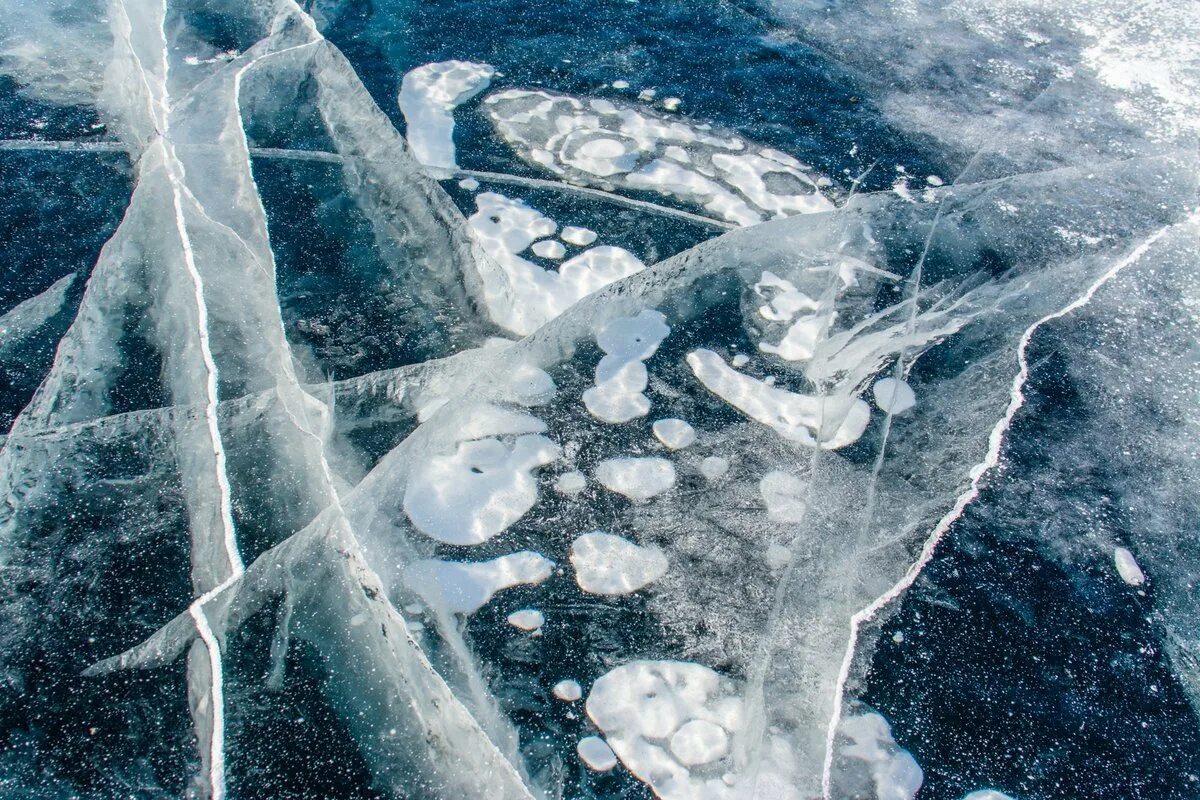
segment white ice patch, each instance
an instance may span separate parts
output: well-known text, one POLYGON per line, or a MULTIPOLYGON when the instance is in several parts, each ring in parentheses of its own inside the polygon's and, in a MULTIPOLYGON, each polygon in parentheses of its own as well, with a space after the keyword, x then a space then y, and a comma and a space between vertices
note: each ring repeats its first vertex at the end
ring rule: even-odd
POLYGON ((736 354, 732 360, 732 366, 736 368, 740 368, 746 365, 750 362, 749 356, 742 354, 736 354))
POLYGON ((476 179, 472 178, 465 178, 460 180, 458 184, 460 188, 469 191, 474 191, 478 189, 480 185, 476 179))
POLYGON ((586 486, 587 481, 585 475, 579 471, 571 471, 560 474, 556 479, 555 484, 555 490, 562 494, 569 496, 573 496, 579 494, 586 486))
POLYGON ((916 396, 909 384, 904 381, 889 377, 881 379, 875 383, 872 390, 876 405, 882 410, 897 415, 902 414, 916 406, 916 396))
POLYGON ((507 529, 533 506, 537 498, 536 470, 558 458, 559 447, 541 435, 522 435, 509 445, 497 439, 485 439, 458 443, 454 454, 434 455, 417 466, 407 485, 403 503, 404 509, 414 526, 432 538, 448 544, 465 545, 480 544, 507 529))
MULTIPOLYGON (((744 724, 743 704, 732 683, 704 665, 674 661, 636 661, 613 669, 594 683, 585 706, 591 721, 603 732, 612 750, 629 771, 651 787, 662 800, 728 800, 749 795, 730 786, 732 764, 728 755, 730 739, 744 724)), ((767 775, 762 788, 772 783, 767 775)))
POLYGON ((454 125, 453 112, 456 107, 486 89, 495 73, 494 67, 484 64, 453 60, 419 66, 404 75, 399 96, 399 105, 406 122, 406 138, 415 158, 424 165, 440 170, 457 170, 457 165, 453 137, 454 125))
MULTIPOLYGON (((468 230, 492 263, 480 264, 484 301, 493 322, 520 336, 528 335, 584 297, 610 284, 643 270, 646 266, 630 252, 619 247, 601 246, 587 250, 561 264, 556 271, 546 270, 519 255, 537 240, 554 234, 558 224, 522 202, 490 191, 475 196, 477 210, 468 220, 468 230)), ((556 258, 562 244, 542 241, 534 252, 549 258, 556 258)))
POLYGON ((798 394, 774 387, 737 371, 725 363, 719 355, 710 350, 700 349, 689 354, 687 360, 697 378, 706 388, 749 417, 773 429, 786 439, 828 450, 844 447, 858 440, 866 429, 870 416, 870 410, 866 403, 854 397, 844 396, 818 397, 798 394))
POLYGON ((601 595, 625 595, 638 591, 664 575, 668 568, 668 560, 659 548, 640 546, 621 537, 598 531, 580 535, 572 545, 570 560, 574 568, 577 583, 584 592, 601 595))
POLYGON ((1139 586, 1145 583, 1146 579, 1144 573, 1130 551, 1123 547, 1116 547, 1113 554, 1115 567, 1122 580, 1130 586, 1139 586))
POLYGON ((676 450, 686 448, 695 442, 697 437, 695 429, 686 421, 673 418, 667 418, 655 422, 652 427, 655 436, 667 449, 676 450))
MULTIPOLYGON (((611 190, 614 186, 657 191, 707 209, 712 215, 740 225, 752 225, 769 218, 831 209, 834 205, 819 192, 819 184, 796 159, 776 150, 760 147, 735 135, 712 133, 711 126, 695 125, 633 105, 535 91, 514 89, 497 92, 486 98, 484 106, 498 134, 512 146, 523 159, 572 182, 594 185, 611 190)), ((681 101, 673 96, 662 103, 667 110, 676 111, 681 101)), ((654 90, 642 90, 639 100, 653 100, 654 90)))
POLYGON ((813 357, 817 343, 833 320, 833 314, 822 310, 819 302, 797 289, 793 283, 765 270, 754 287, 755 293, 766 301, 758 310, 759 315, 771 322, 792 322, 779 343, 759 342, 759 349, 790 361, 804 361, 813 357))
POLYGON ((578 682, 572 679, 565 679, 555 684, 552 689, 552 693, 556 698, 565 702, 575 702, 582 698, 582 688, 578 682))
POLYGON ((634 317, 622 317, 610 321, 597 333, 597 344, 606 355, 599 362, 595 371, 596 385, 583 393, 582 399, 589 412, 597 418, 612 424, 621 423, 646 415, 650 409, 650 400, 642 393, 648 383, 648 374, 643 361, 651 357, 670 331, 663 316, 659 311, 645 310, 634 317))
POLYGON ((534 551, 522 551, 483 562, 456 562, 437 560, 423 560, 412 563, 404 571, 405 585, 432 606, 454 613, 471 614, 489 602, 497 592, 521 584, 538 584, 550 577, 554 563, 534 551))
POLYGON ((851 744, 843 746, 840 752, 844 758, 862 762, 862 766, 873 782, 878 800, 913 800, 923 781, 923 772, 913 757, 894 742, 889 725, 881 715, 873 713, 843 718, 840 728, 842 735, 851 740, 851 744))
POLYGON ((581 760, 593 771, 602 772, 609 771, 615 767, 618 762, 614 752, 603 739, 593 736, 589 736, 580 740, 577 746, 577 752, 581 760))
POLYGON ((560 260, 565 256, 566 250, 564 246, 561 242, 553 240, 543 240, 534 243, 531 249, 535 255, 544 258, 554 260, 560 260))
POLYGON ((511 625, 519 629, 527 631, 535 631, 541 628, 545 622, 545 618, 541 611, 533 609, 523 609, 510 613, 507 617, 507 622, 511 625))
POLYGON ((963 797, 962 800, 1013 800, 1015 799, 999 791, 991 789, 983 789, 974 791, 963 797))
POLYGON ((596 467, 595 476, 608 490, 622 494, 634 501, 643 501, 670 489, 676 482, 676 473, 674 467, 669 460, 656 457, 641 458, 635 457, 621 457, 602 461, 596 467))
POLYGON ((597 238, 597 234, 588 228, 575 226, 566 226, 562 229, 561 238, 564 242, 578 246, 586 246, 592 244, 597 238))
POLYGON ((726 475, 730 466, 728 459, 717 456, 711 456, 703 459, 700 466, 700 471, 703 476, 710 481, 714 481, 718 480, 726 475))
POLYGON ((788 523, 799 523, 805 520, 806 504, 804 498, 807 492, 807 484, 797 476, 781 471, 775 470, 767 473, 760 481, 759 490, 768 511, 768 518, 775 522, 788 523))

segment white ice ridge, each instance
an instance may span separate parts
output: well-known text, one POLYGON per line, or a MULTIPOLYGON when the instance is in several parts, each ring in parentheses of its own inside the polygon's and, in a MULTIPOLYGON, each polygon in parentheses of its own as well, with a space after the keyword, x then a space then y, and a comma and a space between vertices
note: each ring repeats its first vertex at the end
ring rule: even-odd
POLYGON ((580 740, 577 745, 577 752, 580 758, 589 769, 599 772, 609 771, 615 767, 618 762, 616 757, 609 745, 601 738, 594 736, 588 736, 580 740))
POLYGON ((670 331, 663 314, 654 310, 643 310, 637 316, 616 318, 605 324, 596 335, 597 344, 605 354, 595 369, 595 386, 586 390, 581 398, 592 415, 608 423, 622 423, 647 414, 650 409, 650 400, 642 393, 648 383, 648 372, 643 362, 652 356, 670 331))
POLYGON ((67 294, 76 277, 74 272, 55 282, 46 290, 17 304, 7 312, 0 316, 0 359, 4 358, 16 345, 35 332, 61 310, 66 300, 67 294))
POLYGON ((595 477, 609 490, 623 495, 635 501, 647 500, 671 488, 676 482, 676 473, 671 461, 656 457, 621 457, 602 461, 595 467, 595 477))
MULTIPOLYGON (((1024 388, 1029 376, 1028 349, 1035 334, 1044 325, 1067 316, 1088 305, 1102 288, 1125 269, 1140 260, 1152 246, 1173 229, 1171 224, 1158 229, 1102 274, 1077 298, 1062 308, 1037 320, 1024 331, 1018 342, 1017 355, 1018 370, 1010 389, 1010 400, 1004 414, 991 431, 983 460, 970 470, 971 484, 957 499, 953 507, 939 521, 927 539, 919 556, 900 580, 881 596, 851 617, 848 643, 836 684, 832 716, 827 731, 826 751, 822 779, 823 800, 831 800, 832 765, 834 744, 840 723, 845 689, 855 654, 859 630, 885 607, 898 598, 911 586, 932 558, 938 547, 952 526, 979 495, 984 477, 999 464, 1004 440, 1017 414, 1025 403, 1024 388)), ((1192 226, 1200 221, 1200 210, 1193 210, 1184 223, 1192 226)))
POLYGON ((485 606, 497 592, 522 584, 540 584, 551 575, 555 564, 536 552, 522 551, 482 562, 455 562, 430 559, 413 562, 404 571, 404 579, 407 587, 419 595, 432 606, 453 613, 470 614, 485 606))
POLYGON ((668 558, 659 548, 642 546, 621 537, 599 531, 594 531, 580 535, 572 545, 570 557, 577 583, 584 592, 601 595, 624 595, 636 592, 663 576, 668 568, 668 558))
POLYGON ((413 154, 423 165, 440 170, 452 171, 457 169, 456 154, 453 138, 454 124, 453 113, 455 108, 487 88, 496 71, 489 65, 464 61, 451 60, 443 62, 425 64, 410 71, 403 77, 398 102, 406 124, 406 138, 413 154))
POLYGON ((555 684, 552 689, 552 693, 556 698, 565 702, 574 702, 582 698, 582 689, 579 683, 572 679, 564 679, 555 684))
POLYGON ((629 251, 615 246, 600 246, 589 249, 565 261, 554 271, 544 269, 519 255, 538 240, 553 235, 558 226, 555 222, 522 202, 494 192, 485 192, 476 196, 477 211, 468 218, 469 231, 486 257, 479 265, 484 304, 496 324, 520 336, 528 335, 586 296, 614 282, 645 269, 645 265, 629 251))
POLYGON ((837 449, 851 444, 861 437, 869 422, 870 410, 866 403, 852 396, 832 396, 818 397, 793 393, 767 384, 732 368, 715 352, 699 348, 688 355, 687 360, 697 378, 706 388, 749 417, 773 429, 786 439, 827 450, 837 449))
POLYGON ((513 626, 522 630, 529 631, 537 631, 545 624, 545 618, 542 612, 534 609, 523 609, 510 613, 506 618, 508 623, 513 626))
POLYGON ((684 449, 694 443, 696 439, 696 431, 689 423, 683 420, 672 418, 657 420, 652 427, 654 435, 663 445, 672 450, 684 449))
POLYGON ((878 380, 872 388, 875 405, 885 412, 895 414, 902 414, 916 406, 916 396, 910 385, 905 381, 889 377, 878 380))
POLYGON ((841 758, 857 762, 857 767, 868 775, 874 785, 874 796, 882 800, 913 800, 923 782, 923 773, 913 756, 895 744, 887 721, 880 714, 868 713, 845 718, 842 722, 841 734, 851 741, 839 750, 841 758))
POLYGON ((485 98, 484 106, 497 131, 525 161, 544 168, 570 182, 610 189, 617 187, 655 191, 704 208, 713 215, 740 225, 753 225, 765 219, 828 210, 833 204, 821 194, 807 167, 789 155, 730 134, 714 132, 709 125, 695 125, 639 107, 598 98, 579 98, 539 91, 513 89, 497 92, 485 98))
POLYGON ((1131 551, 1123 547, 1115 547, 1113 555, 1115 568, 1123 581, 1130 586, 1139 586, 1145 583, 1146 578, 1144 573, 1138 564, 1131 551))

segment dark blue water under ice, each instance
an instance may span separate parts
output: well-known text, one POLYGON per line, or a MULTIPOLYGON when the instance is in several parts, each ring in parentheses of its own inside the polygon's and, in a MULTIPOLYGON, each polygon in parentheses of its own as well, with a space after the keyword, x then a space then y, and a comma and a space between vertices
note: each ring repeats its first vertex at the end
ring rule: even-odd
MULTIPOLYGON (((1007 468, 971 507, 883 632, 863 700, 888 718, 897 742, 913 754, 925 773, 922 800, 955 800, 971 790, 992 786, 1018 798, 1190 798, 1200 795, 1200 728, 1158 644, 1151 588, 1132 594, 1105 562, 1064 567, 1053 544, 1100 526, 1119 542, 1137 521, 1119 513, 1121 487, 1138 478, 1136 463, 1108 463, 1086 436, 1089 407, 1068 361, 1089 335, 1065 324, 1052 326, 1031 350, 1030 400, 1006 445, 1007 468), (1084 478, 1066 476, 1063 462, 1092 464, 1084 478)), ((747 2, 570 1, 358 0, 327 18, 325 34, 346 54, 381 108, 404 130, 395 100, 403 73, 423 63, 457 58, 491 63, 503 73, 493 86, 540 87, 577 95, 622 96, 607 85, 618 79, 684 99, 683 113, 794 154, 845 188, 864 171, 863 191, 887 190, 901 164, 914 174, 951 176, 953 166, 935 143, 905 135, 882 118, 865 83, 747 2)), ((52 576, 3 589, 46 601, 38 618, 55 627, 57 652, 29 647, 32 684, 0 686, 0 775, 37 771, 43 796, 152 797, 181 794, 194 759, 189 740, 161 746, 162 763, 141 763, 126 785, 94 784, 88 764, 110 759, 138 764, 138 741, 187 731, 182 663, 154 677, 135 672, 96 689, 77 671, 136 636, 122 625, 151 631, 188 603, 186 543, 128 540, 128 552, 108 553, 109 562, 135 565, 122 580, 155 587, 158 607, 126 609, 118 584, 95 597, 105 564, 90 565, 81 532, 118 513, 92 498, 92 519, 46 540, 32 559, 52 576), (113 693, 172 710, 170 714, 131 719, 113 693), (168 717, 179 722, 168 731, 144 728, 168 717)), ((451 346, 427 337, 419 319, 380 289, 379 256, 369 230, 340 191, 336 165, 256 159, 255 173, 268 214, 288 333, 323 373, 337 378, 424 360, 451 346)), ((66 307, 0 376, 0 427, 7 429, 48 368, 101 247, 114 231, 131 189, 130 165, 118 154, 0 150, 0 314, 71 272, 79 275, 66 307)), ((646 630, 637 597, 604 600, 605 625, 573 623, 574 585, 561 574, 536 591, 549 620, 544 637, 533 640, 502 623, 506 614, 529 603, 532 590, 514 588, 472 618, 473 643, 482 658, 529 666, 494 687, 510 715, 526 728, 530 762, 566 771, 566 786, 581 797, 649 797, 648 791, 621 770, 597 778, 567 756, 586 725, 535 682, 555 664, 585 683, 600 675, 605 651, 634 649, 654 658, 657 632, 646 630)), ((239 798, 372 797, 368 769, 342 736, 322 735, 342 725, 319 692, 320 656, 299 645, 289 655, 290 681, 267 715, 239 712, 230 755, 231 791, 239 798)), ((528 191, 520 196, 556 220, 568 216, 653 262, 714 235, 711 230, 561 193, 528 191)), ((5 139, 97 140, 105 133, 88 111, 42 106, 0 82, 0 128, 5 139)), ((493 137, 483 117, 467 108, 457 130, 460 163, 467 168, 539 177, 493 137)), ((235 701, 251 709, 269 663, 244 654, 230 669, 235 701)), ((152 353, 129 353, 128 371, 155 374, 160 367, 152 353)), ((118 397, 116 412, 163 405, 163 397, 118 397)), ((469 214, 469 195, 445 186, 469 214)), ((272 631, 249 629, 238 637, 268 639, 272 631)), ((137 466, 113 464, 115 474, 137 466)))

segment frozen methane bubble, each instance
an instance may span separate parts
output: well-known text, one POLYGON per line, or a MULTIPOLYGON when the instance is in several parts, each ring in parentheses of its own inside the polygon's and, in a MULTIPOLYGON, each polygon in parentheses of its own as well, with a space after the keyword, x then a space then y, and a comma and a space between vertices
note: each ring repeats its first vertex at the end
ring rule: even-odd
POLYGON ((672 418, 655 421, 652 427, 654 435, 663 445, 672 450, 684 449, 696 441, 696 431, 689 423, 683 420, 672 418))
POLYGON ((1131 586, 1139 586, 1145 583, 1146 579, 1144 573, 1131 552, 1125 547, 1116 547, 1113 554, 1114 562, 1118 574, 1125 583, 1131 586))
POLYGON ((457 562, 437 560, 421 560, 409 565, 404 572, 405 584, 432 606, 454 613, 471 614, 489 602, 495 594, 502 590, 523 584, 538 584, 549 578, 554 566, 552 561, 535 552, 522 551, 482 562, 457 562))
POLYGON ((861 437, 869 422, 870 412, 866 403, 855 397, 841 396, 818 397, 793 393, 773 386, 741 373, 726 364, 718 354, 705 348, 689 353, 687 360, 695 375, 706 388, 751 418, 770 427, 786 439, 831 451, 852 444, 861 437))
POLYGON ((534 243, 531 248, 535 255, 544 258, 552 260, 557 260, 561 259, 565 256, 566 250, 562 243, 554 240, 543 240, 534 243))
POLYGON ((587 480, 585 475, 581 471, 574 470, 560 474, 555 481, 555 490, 562 494, 570 496, 576 495, 583 491, 586 486, 587 480))
POLYGON ((877 713, 867 713, 843 718, 840 728, 841 735, 851 741, 841 747, 840 755, 849 766, 849 776, 857 775, 869 781, 876 797, 882 800, 913 800, 923 782, 923 772, 913 757, 894 742, 887 720, 877 713))
POLYGON ((604 460, 598 464, 595 470, 595 477, 608 489, 636 501, 647 500, 669 489, 676 483, 676 473, 674 467, 669 460, 656 457, 622 457, 604 460))
POLYGON ((772 521, 784 523, 799 523, 804 521, 807 508, 804 498, 807 491, 807 482, 792 474, 777 470, 771 470, 760 480, 759 491, 768 510, 768 516, 772 521))
POLYGON ((529 631, 534 631, 540 629, 545 622, 545 618, 542 612, 534 609, 523 609, 510 613, 507 617, 507 622, 511 625, 522 630, 529 631))
POLYGON ((916 405, 915 391, 904 381, 888 377, 878 380, 873 387, 873 394, 876 405, 885 412, 898 415, 902 414, 911 409, 916 405))
POLYGON ((455 452, 448 455, 435 455, 417 466, 407 485, 403 502, 404 511, 415 527, 432 538, 448 544, 469 545, 480 544, 507 529, 535 504, 538 493, 534 471, 558 458, 559 447, 541 435, 524 435, 517 438, 511 445, 494 438, 459 443, 455 452))
POLYGON ((552 693, 556 698, 565 702, 574 702, 582 698, 582 689, 579 683, 572 679, 565 679, 555 684, 552 689, 552 693))
POLYGON ((636 661, 612 669, 594 683, 585 705, 591 721, 602 731, 615 754, 627 768, 665 800, 686 800, 735 797, 720 776, 723 770, 713 771, 710 765, 726 757, 729 737, 743 727, 743 706, 732 683, 704 665, 674 661, 636 661), (693 776, 691 768, 702 765, 709 768, 693 776))
POLYGON ((572 226, 565 226, 562 230, 561 235, 561 239, 567 243, 582 247, 592 244, 597 238, 596 232, 584 227, 572 226))
POLYGON ((728 459, 720 456, 710 456, 703 459, 700 466, 701 474, 707 479, 711 481, 716 481, 725 476, 729 469, 730 465, 728 459))
MULTIPOLYGON (((550 236, 558 229, 555 222, 522 202, 494 192, 484 192, 475 196, 477 211, 468 218, 468 230, 485 255, 479 266, 484 304, 494 322, 509 331, 522 336, 530 334, 584 297, 616 281, 642 271, 646 266, 630 252, 619 247, 601 246, 589 249, 560 264, 557 271, 543 269, 520 254, 540 239, 550 236)), ((545 246, 556 252, 561 245, 555 242, 544 242, 545 246)))
POLYGON ((621 537, 598 531, 580 535, 572 545, 570 560, 575 571, 577 584, 585 592, 602 595, 625 595, 638 591, 664 575, 668 568, 668 561, 664 553, 657 548, 640 546, 621 537))
POLYGON ((611 770, 617 765, 618 761, 613 751, 603 739, 595 736, 588 736, 580 740, 577 745, 577 752, 580 758, 589 769, 599 772, 606 772, 611 770))
POLYGON ((406 73, 402 81, 399 97, 399 105, 406 123, 406 138, 415 157, 425 166, 450 171, 458 169, 453 139, 454 123, 453 112, 456 107, 486 89, 496 72, 490 65, 453 60, 422 65, 406 73))
POLYGON ((583 401, 589 412, 598 419, 613 424, 622 423, 647 414, 650 408, 649 399, 642 393, 648 384, 648 372, 643 362, 653 355, 670 330, 661 312, 643 309, 637 316, 616 318, 606 323, 597 334, 597 344, 606 355, 602 357, 595 370, 595 385, 583 393, 583 401))
MULTIPOLYGON (((636 106, 597 98, 580 98, 537 90, 510 89, 488 95, 483 104, 497 132, 525 160, 574 183, 657 191, 703 208, 713 215, 739 225, 752 225, 769 218, 830 210, 834 205, 822 195, 806 167, 786 153, 758 145, 733 134, 714 132, 710 126, 695 125, 636 106)), ((669 98, 664 104, 670 111, 678 107, 678 98, 669 98)), ((653 100, 654 90, 641 91, 638 99, 653 100)))
POLYGON ((970 792, 961 799, 964 800, 1013 800, 1015 799, 1006 794, 997 790, 991 789, 983 789, 970 792))

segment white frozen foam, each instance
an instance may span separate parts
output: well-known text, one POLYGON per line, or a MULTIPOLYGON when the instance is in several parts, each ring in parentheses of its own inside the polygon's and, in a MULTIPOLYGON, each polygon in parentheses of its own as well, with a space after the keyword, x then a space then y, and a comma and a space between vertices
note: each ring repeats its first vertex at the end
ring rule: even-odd
POLYGON ((544 258, 555 260, 561 259, 565 256, 566 250, 564 246, 561 242, 553 240, 543 240, 534 243, 531 248, 535 255, 544 258))
POLYGON ((876 405, 882 410, 896 415, 904 413, 916 406, 916 396, 909 384, 904 381, 888 377, 878 380, 873 387, 873 394, 876 405))
POLYGON ((577 746, 577 752, 581 760, 593 771, 602 772, 609 771, 615 767, 618 762, 616 757, 609 745, 601 737, 589 736, 580 740, 577 746))
POLYGON ((683 449, 694 443, 697 437, 695 429, 686 421, 673 418, 657 420, 652 427, 654 435, 663 445, 672 450, 683 449))
POLYGON ((552 690, 553 695, 558 699, 567 702, 575 702, 582 698, 582 689, 579 683, 572 679, 565 679, 555 684, 552 690))
POLYGON ((570 560, 574 568, 577 583, 584 592, 602 595, 625 595, 638 591, 664 575, 668 568, 668 560, 659 548, 640 546, 621 537, 598 531, 580 535, 572 545, 570 560))
POLYGON ((559 493, 570 496, 580 493, 586 486, 587 481, 586 476, 581 472, 576 470, 562 473, 556 479, 555 484, 555 488, 559 493))
POLYGON ((405 585, 432 606, 454 613, 471 614, 489 602, 498 591, 522 584, 540 584, 551 575, 554 563, 534 551, 523 551, 482 562, 455 562, 429 559, 414 562, 404 569, 405 585))
POLYGON ((566 242, 578 246, 586 246, 592 244, 597 238, 597 234, 588 228, 576 226, 565 226, 562 230, 561 235, 561 239, 566 242))
MULTIPOLYGON (((646 266, 631 253, 619 247, 605 246, 592 248, 566 261, 555 271, 545 270, 519 255, 537 240, 552 235, 557 229, 556 223, 520 201, 492 192, 476 195, 477 212, 468 219, 468 230, 490 259, 480 266, 485 304, 493 321, 505 329, 522 336, 528 335, 584 297, 616 281, 643 270, 646 266)), ((556 242, 546 242, 556 252, 561 246, 556 242)))
POLYGON ((522 630, 529 631, 534 631, 540 629, 545 622, 545 618, 541 611, 533 609, 523 609, 510 613, 507 617, 507 622, 511 625, 522 630))
POLYGON ((419 464, 409 479, 403 502, 404 509, 414 526, 430 537, 447 544, 468 545, 479 544, 507 529, 533 506, 537 498, 536 469, 553 461, 559 454, 559 447, 541 435, 522 435, 510 446, 497 439, 484 439, 459 443, 455 452, 447 455, 435 455, 419 464))
POLYGON ((1122 580, 1127 584, 1133 586, 1140 586, 1146 582, 1145 575, 1130 551, 1123 547, 1116 547, 1113 554, 1115 567, 1122 580))
POLYGON ((777 470, 769 471, 759 482, 759 491, 767 507, 769 520, 784 523, 798 523, 803 522, 807 508, 804 498, 807 492, 807 484, 797 476, 777 470))
POLYGON ((676 474, 673 464, 666 459, 655 457, 644 458, 624 457, 605 460, 599 463, 595 470, 595 476, 606 488, 636 501, 646 500, 670 489, 675 484, 676 474))
POLYGON ((817 397, 792 393, 745 375, 728 366, 718 354, 705 348, 689 353, 687 360, 697 378, 712 392, 751 418, 770 427, 786 439, 830 450, 844 447, 858 440, 866 429, 870 415, 868 405, 857 398, 845 396, 817 397))
POLYGON ((408 72, 403 78, 399 98, 399 105, 406 121, 406 138, 415 158, 424 165, 444 170, 456 170, 457 166, 453 136, 454 125, 453 112, 456 107, 488 87, 496 71, 490 65, 453 60, 420 66, 408 72))
POLYGON ((646 309, 634 317, 624 317, 611 320, 597 333, 597 343, 606 354, 600 361, 595 372, 596 385, 583 393, 582 399, 589 412, 597 418, 612 424, 622 423, 647 414, 650 408, 649 399, 642 393, 648 383, 648 373, 642 361, 652 356, 670 331, 661 312, 646 309))

